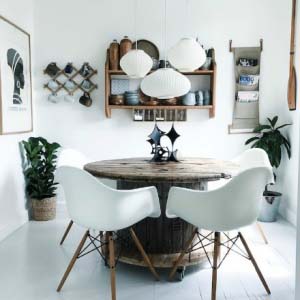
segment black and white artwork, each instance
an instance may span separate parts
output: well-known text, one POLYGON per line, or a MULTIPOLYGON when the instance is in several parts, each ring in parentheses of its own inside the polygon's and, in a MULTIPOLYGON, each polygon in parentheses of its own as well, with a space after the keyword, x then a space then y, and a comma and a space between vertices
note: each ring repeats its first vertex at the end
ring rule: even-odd
POLYGON ((8 20, 0 16, 0 134, 8 134, 26 132, 32 131, 32 97, 31 74, 30 39, 30 35, 22 29, 8 20))
POLYGON ((11 69, 13 74, 14 80, 14 90, 12 98, 12 103, 21 105, 22 103, 21 93, 20 89, 24 89, 25 84, 24 77, 24 70, 23 61, 21 57, 21 56, 16 49, 10 48, 7 52, 7 62, 11 69))

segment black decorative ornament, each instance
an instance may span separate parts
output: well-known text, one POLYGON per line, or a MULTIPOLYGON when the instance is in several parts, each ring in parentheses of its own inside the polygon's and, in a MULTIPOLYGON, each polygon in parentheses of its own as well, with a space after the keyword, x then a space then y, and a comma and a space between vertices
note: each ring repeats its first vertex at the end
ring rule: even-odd
POLYGON ((152 132, 149 136, 150 139, 147 140, 150 144, 152 148, 151 154, 153 154, 153 158, 152 158, 151 162, 170 162, 168 161, 178 162, 177 155, 177 150, 174 150, 174 144, 175 142, 180 136, 175 129, 173 123, 171 130, 167 133, 163 132, 155 123, 155 126, 152 132), (161 138, 163 137, 168 137, 170 140, 172 145, 172 149, 171 150, 167 147, 162 146, 161 143, 161 138))

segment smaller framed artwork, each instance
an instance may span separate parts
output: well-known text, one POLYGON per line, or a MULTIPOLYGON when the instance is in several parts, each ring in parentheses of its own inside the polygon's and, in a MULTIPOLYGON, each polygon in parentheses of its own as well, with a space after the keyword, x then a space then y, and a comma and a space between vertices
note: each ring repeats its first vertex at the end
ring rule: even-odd
POLYGON ((21 28, 11 22, 0 15, 0 135, 30 132, 33 130, 32 109, 32 89, 31 66, 31 55, 30 34, 21 28))

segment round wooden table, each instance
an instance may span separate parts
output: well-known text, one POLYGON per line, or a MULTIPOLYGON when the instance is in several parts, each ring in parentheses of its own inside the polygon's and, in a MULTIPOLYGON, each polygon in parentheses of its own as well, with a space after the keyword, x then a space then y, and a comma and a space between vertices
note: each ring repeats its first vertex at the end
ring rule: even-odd
MULTIPOLYGON (((148 218, 140 222, 134 226, 136 233, 155 267, 171 267, 176 256, 183 248, 188 239, 191 237, 194 227, 190 224, 178 218, 174 219, 167 219, 165 212, 169 189, 173 186, 183 187, 200 190, 207 190, 207 181, 215 181, 224 178, 229 178, 233 176, 238 172, 239 166, 229 161, 215 160, 217 159, 194 158, 184 159, 179 162, 162 162, 158 163, 150 162, 150 158, 131 158, 129 159, 107 160, 86 164, 84 169, 93 175, 99 178, 106 178, 116 180, 118 189, 131 189, 149 186, 155 186, 158 192, 162 213, 160 218, 156 219, 148 218)), ((122 262, 138 265, 145 265, 139 254, 136 250, 134 244, 127 239, 129 235, 127 229, 117 232, 122 241, 126 240, 127 246, 120 256, 122 262)), ((183 265, 190 265, 199 263, 205 254, 201 251, 194 251, 183 260, 183 265)))

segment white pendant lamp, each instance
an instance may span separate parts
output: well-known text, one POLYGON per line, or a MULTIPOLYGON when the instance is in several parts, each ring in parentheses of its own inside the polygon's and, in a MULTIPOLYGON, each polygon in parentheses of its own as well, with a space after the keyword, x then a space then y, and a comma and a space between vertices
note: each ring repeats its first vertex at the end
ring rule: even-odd
MULTIPOLYGON (((160 99, 168 99, 182 96, 188 93, 191 87, 191 84, 188 78, 180 73, 171 68, 166 68, 166 56, 165 58, 165 67, 156 71, 149 75, 144 78, 141 84, 141 89, 144 94, 153 97, 160 99)), ((167 24, 167 0, 165 0, 165 30, 164 34, 165 40, 165 54, 166 52, 166 46, 167 24)))
POLYGON ((143 50, 135 49, 130 51, 123 56, 120 61, 120 65, 123 71, 131 78, 144 78, 151 69, 153 65, 153 61, 150 56, 146 54, 143 50))
POLYGON ((179 97, 185 95, 191 89, 191 84, 188 78, 180 73, 171 68, 163 68, 158 70, 144 78, 141 84, 141 89, 146 95, 160 99, 169 99, 175 97, 179 97))
POLYGON ((199 43, 193 38, 183 38, 172 48, 169 51, 168 55, 168 59, 173 67, 177 69, 182 72, 191 72, 196 70, 200 68, 205 63, 206 59, 206 55, 205 51, 199 43))
MULTIPOLYGON (((205 51, 201 45, 193 38, 182 38, 174 47, 170 49, 168 55, 168 59, 174 68, 175 68, 182 72, 191 72, 196 70, 203 66, 206 61, 206 55, 205 51)), ((191 18, 190 13, 190 0, 186 0, 186 32, 190 32, 190 22, 191 18)))
MULTIPOLYGON (((152 68, 153 64, 153 61, 151 57, 142 50, 137 49, 138 47, 138 43, 137 38, 136 39, 136 48, 128 52, 122 57, 120 61, 120 65, 123 71, 131 78, 143 78, 145 77, 147 73, 149 73, 152 68)), ((134 18, 135 36, 136 38, 137 36, 137 0, 134 0, 134 18)))

